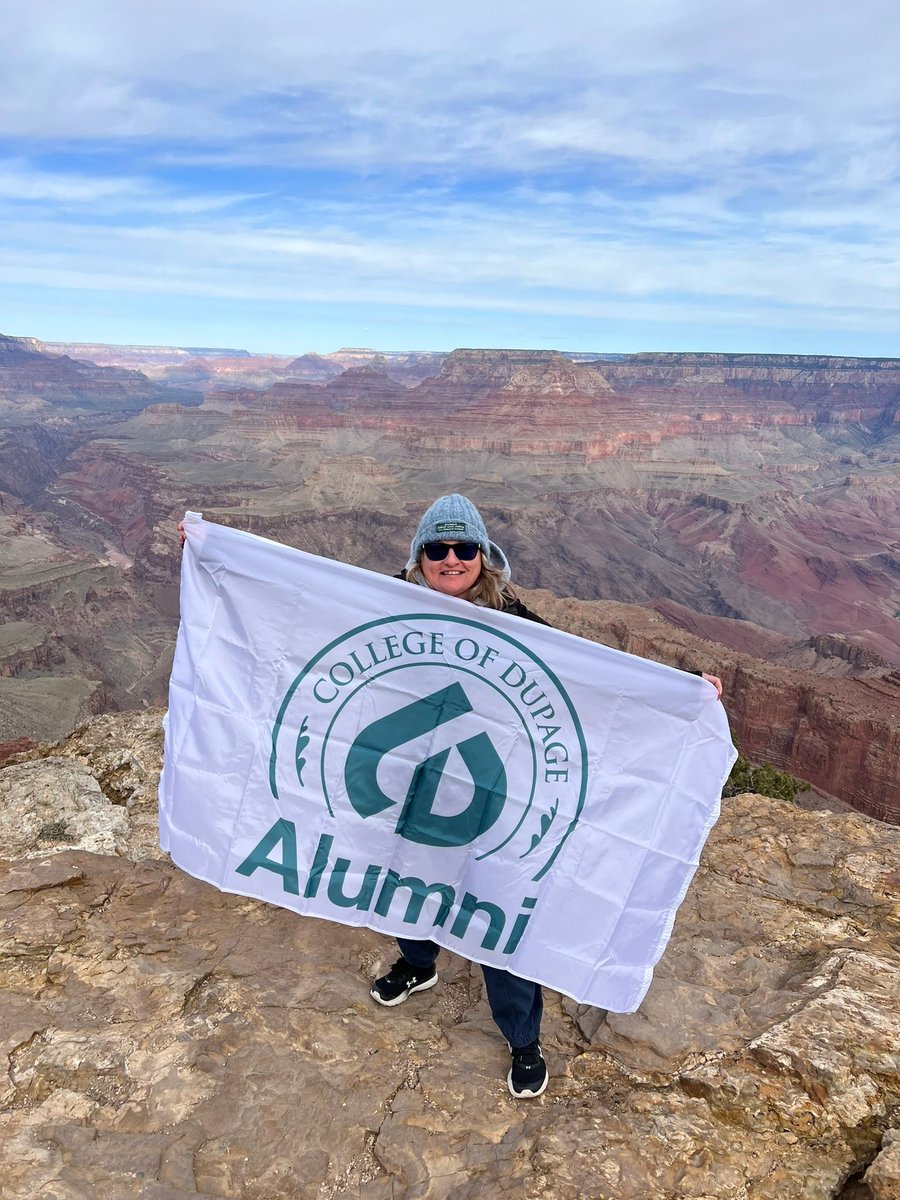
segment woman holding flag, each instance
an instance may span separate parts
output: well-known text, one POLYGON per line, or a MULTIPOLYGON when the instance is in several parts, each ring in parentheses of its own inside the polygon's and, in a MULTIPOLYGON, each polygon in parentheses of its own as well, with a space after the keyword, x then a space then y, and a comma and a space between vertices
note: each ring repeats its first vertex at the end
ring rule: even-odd
MULTIPOLYGON (((409 561, 402 576, 410 582, 486 607, 501 610, 544 625, 548 624, 528 609, 509 588, 510 569, 503 551, 490 540, 478 509, 465 496, 454 494, 438 498, 423 515, 411 544, 409 561)), ((540 985, 486 964, 483 969, 491 1015, 509 1044, 512 1060, 507 1082, 514 1098, 531 1098, 541 1095, 547 1086, 548 1075, 539 1040, 543 1003, 540 985)), ((380 1004, 391 1008, 405 1001, 411 994, 432 988, 438 981, 435 964, 440 948, 436 943, 397 938, 401 954, 389 972, 375 981, 370 994, 380 1004)))
MULTIPOLYGON (((461 494, 442 496, 426 510, 412 540, 409 560, 401 577, 411 582, 484 607, 498 609, 547 626, 547 622, 528 609, 509 588, 510 568, 504 552, 488 537, 483 519, 474 504, 461 494)), ((512 1060, 506 1083, 513 1098, 535 1098, 547 1088, 548 1074, 539 1039, 543 1003, 541 985, 498 968, 482 965, 491 1016, 508 1042, 512 1060)), ((400 1004, 413 994, 430 989, 438 982, 435 963, 441 948, 434 942, 397 938, 401 955, 389 971, 374 982, 370 993, 375 1001, 389 1008, 400 1004)), ((721 697, 721 683, 715 676, 702 675, 714 685, 721 697)))
MULTIPOLYGON (((411 541, 409 560, 400 577, 413 585, 426 588, 479 607, 497 610, 546 626, 547 622, 528 609, 516 596, 509 586, 510 570, 505 554, 488 536, 482 517, 470 500, 459 494, 441 496, 425 512, 411 541)), ((511 1061, 506 1083, 513 1098, 533 1098, 541 1095, 547 1087, 548 1075, 540 1044, 540 1029, 543 1006, 540 984, 498 967, 483 964, 487 996, 493 1018, 509 1045, 511 1061)), ((371 996, 380 1006, 393 1007, 404 1002, 412 995, 432 988, 438 981, 435 965, 440 949, 434 941, 397 938, 400 955, 389 971, 375 980, 371 988, 371 996)), ((276 875, 284 887, 290 874, 288 843, 283 841, 281 861, 268 857, 276 842, 287 838, 286 828, 289 832, 296 876, 296 833, 294 824, 279 814, 279 819, 262 840, 233 870, 244 879, 262 868, 276 875)), ((200 877, 210 879, 208 863, 200 870, 194 870, 181 859, 189 860, 195 849, 196 837, 186 835, 171 822, 172 811, 179 799, 176 795, 179 775, 173 766, 166 794, 166 810, 161 809, 161 837, 165 826, 167 850, 176 833, 179 841, 177 862, 200 877)), ((364 759, 365 771, 355 762, 354 773, 345 765, 344 781, 352 776, 364 794, 352 806, 364 816, 372 815, 366 809, 372 791, 377 791, 377 760, 373 768, 362 739, 358 735, 351 748, 351 752, 364 759)), ((345 897, 339 882, 334 896, 332 890, 336 874, 336 866, 328 889, 329 901, 343 909, 354 904, 361 909, 364 886, 357 897, 345 897)), ((181 790, 190 798, 199 769, 195 762, 181 783, 181 790)), ((179 708, 176 715, 181 728, 189 726, 197 711, 196 704, 189 711, 179 708)), ((199 684, 191 675, 192 661, 188 653, 183 665, 192 696, 199 684)), ((374 871, 369 889, 369 900, 381 867, 369 866, 364 874, 367 880, 374 871)), ((201 605, 210 603, 206 593, 199 593, 193 598, 200 612, 206 612, 201 605)), ((493 905, 480 905, 475 897, 467 893, 463 902, 473 901, 468 916, 478 907, 490 909, 493 905)), ((318 875, 312 890, 313 871, 308 878, 306 897, 315 896, 318 886, 318 875)), ((596 682, 589 678, 584 684, 587 700, 592 699, 596 682)), ((387 756, 400 742, 389 742, 380 751, 377 759, 387 756)), ((715 688, 720 697, 722 690, 720 681, 713 676, 703 675, 715 688)), ((326 703, 336 698, 317 695, 316 684, 311 691, 316 699, 326 703)), ((445 823, 459 820, 459 815, 437 817, 445 823)), ((296 879, 289 889, 293 897, 300 894, 296 879)), ((349 681, 329 676, 335 688, 349 681)), ((407 881, 395 877, 394 886, 411 886, 407 881)), ((351 670, 349 662, 335 664, 346 672, 351 670)), ((229 532, 220 529, 216 535, 221 541, 229 532)), ((459 845, 463 842, 429 842, 433 845, 446 844, 459 845)), ((331 844, 332 837, 321 837, 319 842, 331 844)), ((458 936, 465 936, 467 916, 458 936)), ((350 862, 338 859, 344 864, 341 869, 345 874, 350 862)), ((393 872, 389 872, 384 887, 388 887, 393 872)), ((184 542, 185 536, 183 524, 178 525, 184 542)), ((488 661, 488 655, 497 653, 488 648, 484 662, 488 661)), ((565 772, 550 770, 549 774, 557 776, 565 772)), ((464 638, 459 644, 475 644, 464 638)), ((269 778, 270 791, 278 799, 269 778)), ((500 760, 491 746, 499 769, 500 760)), ((288 694, 289 699, 294 693, 295 683, 288 694)), ((491 785, 486 787, 486 794, 492 794, 491 785)), ((484 734, 467 740, 472 743, 484 734)), ((380 725, 383 721, 376 721, 370 728, 380 725)), ((434 885, 440 891, 445 885, 434 885)), ((229 635, 229 645, 235 640, 229 635)), ((447 750, 441 752, 446 759, 447 750)), ((278 548, 281 555, 285 548, 278 548)))

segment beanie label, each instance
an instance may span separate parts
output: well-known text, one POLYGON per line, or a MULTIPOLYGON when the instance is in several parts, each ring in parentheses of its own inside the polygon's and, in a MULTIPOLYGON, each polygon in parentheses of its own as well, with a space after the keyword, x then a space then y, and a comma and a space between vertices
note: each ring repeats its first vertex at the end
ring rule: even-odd
POLYGON ((465 522, 457 521, 445 521, 437 523, 434 527, 436 533, 465 533, 467 528, 465 522))

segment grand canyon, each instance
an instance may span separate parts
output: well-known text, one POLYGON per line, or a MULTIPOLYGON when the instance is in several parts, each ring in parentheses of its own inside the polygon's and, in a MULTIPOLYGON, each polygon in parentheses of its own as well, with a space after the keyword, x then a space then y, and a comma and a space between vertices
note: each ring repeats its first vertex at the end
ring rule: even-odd
POLYGON ((11 1199, 185 1200, 202 1194, 244 1200, 539 1200, 895 1200, 900 1194, 899 868, 900 810, 900 360, 701 354, 598 355, 506 350, 265 356, 229 349, 69 345, 0 336, 0 1038, 6 1065, 1 1087, 0 1191, 11 1199), (472 495, 513 564, 515 588, 557 628, 680 668, 720 674, 735 741, 750 761, 788 770, 811 787, 792 801, 748 793, 726 797, 647 997, 636 1014, 606 1013, 548 991, 542 1037, 552 1082, 542 1099, 514 1104, 501 1081, 509 1060, 492 1023, 476 966, 444 954, 439 985, 397 1012, 376 1007, 367 992, 393 951, 370 930, 328 925, 213 888, 177 870, 159 848, 155 819, 166 687, 178 622, 179 519, 186 510, 320 554, 392 574, 406 562, 410 535, 425 504, 451 489, 472 495))
POLYGON ((900 360, 710 354, 577 355, 546 351, 456 350, 450 353, 382 353, 358 348, 289 358, 225 350, 66 345, 5 337, 0 341, 0 599, 5 620, 0 648, 0 741, 59 738, 86 714, 163 704, 176 627, 179 547, 174 525, 186 509, 327 556, 391 574, 404 564, 411 531, 427 502, 448 489, 472 495, 514 565, 514 582, 560 627, 679 666, 713 669, 724 678, 736 742, 749 757, 790 771, 831 797, 885 820, 900 820, 900 404, 900 360))

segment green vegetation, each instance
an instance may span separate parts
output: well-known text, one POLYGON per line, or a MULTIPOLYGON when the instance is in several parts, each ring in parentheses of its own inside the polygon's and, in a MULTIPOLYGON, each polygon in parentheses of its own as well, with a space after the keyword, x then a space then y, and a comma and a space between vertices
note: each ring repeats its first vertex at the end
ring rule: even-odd
POLYGON ((798 793, 810 789, 808 783, 774 767, 769 764, 765 764, 755 767, 743 755, 739 756, 723 789, 722 796, 729 797, 749 792, 786 800, 793 801, 798 793))
POLYGON ((43 824, 37 835, 38 840, 43 840, 63 842, 75 842, 77 839, 67 832, 67 823, 64 819, 43 824))

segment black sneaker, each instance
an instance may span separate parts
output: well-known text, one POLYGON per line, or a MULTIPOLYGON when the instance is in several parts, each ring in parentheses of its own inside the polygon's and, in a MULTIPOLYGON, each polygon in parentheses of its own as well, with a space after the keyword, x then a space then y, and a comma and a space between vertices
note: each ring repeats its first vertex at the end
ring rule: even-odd
POLYGON ((437 974, 434 966, 423 968, 414 967, 401 956, 388 973, 375 981, 370 992, 373 999, 385 1006, 394 1006, 403 1002, 413 993, 429 989, 437 983, 437 974))
POLYGON ((532 1098, 540 1096, 546 1089, 548 1082, 548 1073, 539 1042, 537 1039, 523 1048, 511 1048, 512 1064, 507 1081, 510 1094, 515 1098, 532 1098))

